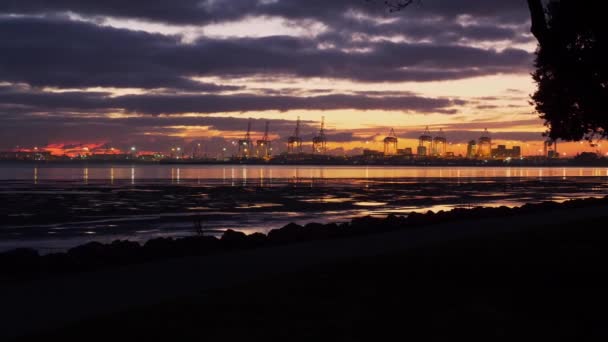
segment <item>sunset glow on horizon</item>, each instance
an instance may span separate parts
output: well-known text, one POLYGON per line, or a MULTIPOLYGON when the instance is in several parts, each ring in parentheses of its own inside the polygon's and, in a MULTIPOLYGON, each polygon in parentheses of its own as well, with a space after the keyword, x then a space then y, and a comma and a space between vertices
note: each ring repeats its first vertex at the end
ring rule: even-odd
MULTIPOLYGON (((1 64, 6 66, 0 73, 0 150, 27 150, 37 146, 58 155, 74 155, 79 146, 94 146, 96 153, 112 153, 136 146, 143 151, 166 153, 176 145, 189 149, 203 143, 206 153, 216 154, 244 136, 249 118, 253 118, 252 136, 261 137, 267 120, 278 153, 285 150, 287 137, 294 131, 296 118, 301 116, 303 138, 307 143, 318 132, 321 116, 326 118, 330 154, 359 154, 363 148, 382 150, 381 141, 393 127, 403 148, 417 146, 416 138, 428 127, 433 133, 443 129, 450 144, 449 150, 457 155, 466 153, 466 143, 489 129, 496 145, 521 146, 525 155, 536 155, 542 147, 544 127, 529 100, 535 86, 531 78, 536 43, 529 31, 529 15, 522 3, 510 1, 489 2, 469 1, 455 7, 442 5, 434 0, 398 13, 388 13, 379 5, 356 0, 342 0, 313 5, 303 1, 240 1, 225 7, 209 0, 200 6, 184 4, 165 13, 149 13, 73 4, 9 5, 0 16, 1 64)), ((584 151, 601 151, 601 144, 560 143, 560 151, 571 156, 584 151)))

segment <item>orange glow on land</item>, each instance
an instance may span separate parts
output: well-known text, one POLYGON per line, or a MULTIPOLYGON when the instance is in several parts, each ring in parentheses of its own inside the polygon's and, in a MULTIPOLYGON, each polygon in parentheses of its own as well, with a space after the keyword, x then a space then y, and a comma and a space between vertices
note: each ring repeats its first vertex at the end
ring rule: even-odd
MULTIPOLYGON (((329 141, 327 146, 331 154, 356 154, 366 149, 382 152, 384 149, 384 144, 383 140, 386 136, 377 135, 368 137, 370 138, 343 142, 333 142, 329 141)), ((604 144, 598 143, 593 145, 587 142, 558 142, 557 150, 562 158, 572 158, 584 152, 596 153, 602 155, 608 155, 608 142, 604 144)), ((515 146, 520 146, 523 156, 539 156, 544 155, 544 140, 523 141, 515 140, 493 139, 493 149, 500 145, 504 145, 509 149, 515 146)), ((462 142, 450 141, 448 136, 448 143, 445 151, 454 153, 455 156, 466 156, 467 152, 467 142, 462 142)), ((419 143, 417 139, 398 138, 398 149, 404 149, 411 148, 415 155, 419 143)), ((305 150, 311 148, 311 144, 305 142, 304 147, 305 150)), ((472 136, 470 140, 477 140, 478 136, 472 136)))
MULTIPOLYGON (((140 156, 148 156, 158 154, 158 152, 138 150, 133 151, 110 147, 104 142, 97 143, 55 143, 40 147, 14 149, 15 152, 49 152, 55 156, 75 158, 83 156, 133 154, 140 156)), ((383 140, 386 136, 379 134, 366 136, 354 134, 352 141, 344 141, 336 142, 328 141, 327 146, 330 154, 337 155, 356 155, 366 149, 380 151, 384 149, 383 140)), ((558 142, 558 152, 562 158, 571 158, 583 152, 594 153, 602 155, 608 155, 608 142, 604 143, 598 142, 593 144, 586 142, 558 142)), ((523 156, 540 156, 544 154, 544 140, 525 141, 494 139, 493 144, 494 149, 499 145, 505 145, 508 149, 519 145, 523 156)), ((467 142, 450 141, 448 136, 447 152, 452 152, 456 156, 465 156, 467 151, 467 142)), ((399 137, 398 149, 411 148, 415 155, 418 144, 418 139, 404 138, 399 137)), ((277 152, 282 151, 286 145, 286 140, 274 135, 271 139, 277 152)), ((246 132, 235 131, 228 134, 223 133, 222 137, 235 140, 242 138, 246 132)), ((305 140, 303 147, 306 152, 312 148, 312 143, 305 140)), ((476 140, 478 136, 472 136, 470 140, 476 140)), ((257 136, 253 133, 252 140, 256 140, 257 136)))
POLYGON ((76 157, 96 155, 115 155, 124 154, 125 152, 118 148, 108 147, 106 142, 89 143, 71 142, 66 142, 62 143, 54 143, 46 145, 46 146, 30 148, 19 148, 18 151, 25 152, 34 152, 38 151, 49 152, 52 156, 76 157))
MULTIPOLYGON (((365 149, 380 151, 384 150, 383 141, 389 131, 389 127, 370 127, 361 129, 341 130, 334 126, 334 130, 328 130, 329 136, 327 146, 330 154, 339 155, 351 155, 360 153, 365 149), (352 133, 352 140, 340 141, 331 141, 331 134, 352 133)), ((505 145, 508 149, 519 145, 524 156, 538 156, 544 152, 544 142, 541 132, 536 125, 514 124, 513 127, 491 130, 491 135, 503 132, 538 132, 538 139, 530 140, 504 139, 493 139, 493 147, 495 148, 499 145, 505 145)), ((201 139, 220 137, 226 139, 228 144, 244 137, 247 131, 222 131, 210 129, 209 127, 173 126, 176 131, 170 135, 184 139, 185 144, 201 139)), ((457 156, 466 156, 468 140, 476 140, 483 134, 483 129, 470 130, 470 135, 463 140, 455 140, 450 137, 449 125, 436 125, 431 128, 432 133, 436 133, 440 127, 446 127, 444 131, 448 140, 447 152, 452 152, 457 156)), ((593 148, 587 141, 582 143, 574 142, 558 142, 558 150, 563 157, 573 157, 582 152, 591 152, 604 154, 601 149, 603 144, 599 143, 593 148)), ((421 133, 427 128, 422 125, 406 127, 396 127, 399 149, 411 148, 415 154, 418 144, 418 140, 414 138, 407 138, 403 137, 405 131, 411 137, 412 132, 421 133)), ((270 137, 277 152, 285 149, 287 142, 285 138, 275 134, 270 137)), ((306 152, 312 149, 312 142, 305 139, 302 146, 306 152)), ((253 141, 262 137, 263 133, 255 131, 251 133, 253 141)), ((309 135, 316 133, 314 127, 302 133, 309 135)), ((478 127, 484 127, 486 123, 479 123, 478 127)), ((608 143, 604 147, 608 152, 608 143)))

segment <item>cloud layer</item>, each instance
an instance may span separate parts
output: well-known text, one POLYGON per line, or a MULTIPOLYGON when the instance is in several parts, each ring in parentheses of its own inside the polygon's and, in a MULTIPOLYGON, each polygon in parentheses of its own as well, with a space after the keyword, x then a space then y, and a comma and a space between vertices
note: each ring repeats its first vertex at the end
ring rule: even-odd
MULTIPOLYGON (((23 134, 35 128, 53 130, 46 139, 55 139, 62 133, 74 140, 90 137, 128 141, 134 131, 157 134, 159 141, 175 134, 175 127, 197 127, 211 116, 272 111, 393 111, 397 113, 449 115, 460 113, 468 106, 481 110, 494 110, 496 106, 457 96, 424 95, 415 90, 374 91, 376 85, 454 81, 484 76, 525 75, 531 71, 533 41, 529 29, 526 3, 522 0, 465 0, 459 1, 427 0, 399 14, 387 14, 382 1, 350 0, 185 0, 181 1, 21 0, 0 2, 0 118, 4 123, 0 129, 0 148, 28 143, 23 134), (319 81, 349 83, 353 89, 298 89, 298 84, 319 81), (169 116, 150 126, 141 121, 119 121, 118 115, 169 116), (260 34, 270 21, 280 23, 280 29, 270 34, 260 34), (274 86, 274 81, 294 84, 293 89, 274 86), (200 115, 196 122, 180 117, 187 113, 200 115), (83 130, 82 138, 70 130, 81 123, 83 130), (289 30, 296 27, 300 33, 294 34, 289 30)), ((212 126, 213 130, 228 131, 236 127, 212 126)))

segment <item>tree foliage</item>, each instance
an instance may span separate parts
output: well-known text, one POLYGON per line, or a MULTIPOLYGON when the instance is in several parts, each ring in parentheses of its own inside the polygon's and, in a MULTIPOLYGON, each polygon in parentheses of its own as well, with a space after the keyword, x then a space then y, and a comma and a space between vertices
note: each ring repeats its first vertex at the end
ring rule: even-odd
POLYGON ((604 13, 601 2, 595 2, 575 0, 550 1, 546 10, 547 19, 546 34, 539 44, 533 77, 538 87, 532 98, 537 111, 547 124, 549 138, 571 141, 586 139, 603 138, 608 137, 608 117, 606 113, 608 94, 608 68, 607 31, 604 21, 604 13))

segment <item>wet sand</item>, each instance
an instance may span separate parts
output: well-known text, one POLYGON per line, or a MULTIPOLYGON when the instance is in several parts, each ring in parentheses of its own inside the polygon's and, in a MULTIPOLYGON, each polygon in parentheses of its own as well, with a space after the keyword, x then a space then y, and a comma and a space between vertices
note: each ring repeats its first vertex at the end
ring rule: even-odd
POLYGON ((510 178, 416 179, 274 179, 270 182, 226 183, 220 180, 185 180, 178 184, 150 181, 133 184, 125 180, 111 183, 90 180, 88 184, 72 181, 41 181, 36 184, 26 181, 2 181, 0 189, 0 216, 4 217, 0 225, 0 251, 21 247, 35 248, 47 253, 60 251, 90 241, 110 242, 118 238, 141 242, 157 237, 180 237, 194 235, 195 222, 200 222, 208 234, 220 234, 228 228, 250 234, 256 232, 264 233, 292 222, 303 224, 314 222, 341 222, 368 215, 382 217, 389 214, 406 215, 411 212, 437 211, 478 206, 516 206, 550 200, 559 202, 570 199, 589 197, 602 197, 608 194, 608 178, 602 177, 553 178, 537 179, 514 177, 510 178))

